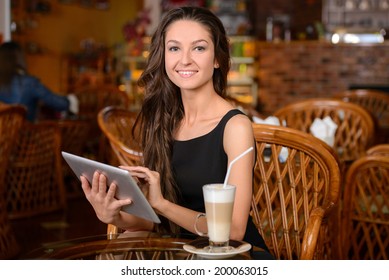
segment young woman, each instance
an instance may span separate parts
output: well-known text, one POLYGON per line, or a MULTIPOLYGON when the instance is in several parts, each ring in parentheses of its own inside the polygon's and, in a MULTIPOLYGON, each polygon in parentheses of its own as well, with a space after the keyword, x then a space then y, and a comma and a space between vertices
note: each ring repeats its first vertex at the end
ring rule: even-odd
MULTIPOLYGON (((144 166, 121 166, 148 187, 147 197, 152 207, 166 221, 159 230, 166 230, 170 232, 186 231, 196 233, 194 225, 202 232, 207 232, 206 218, 198 215, 205 211, 202 186, 209 183, 223 183, 229 163, 240 154, 254 145, 254 141, 251 120, 225 100, 227 81, 227 74, 230 68, 229 43, 222 22, 207 9, 195 7, 183 7, 172 10, 166 14, 152 38, 148 63, 138 83, 145 88, 144 102, 137 123, 140 127, 140 136, 144 159, 144 166)), ((230 237, 234 240, 243 240, 262 248, 266 248, 262 238, 258 233, 249 215, 252 194, 253 180, 254 152, 234 163, 228 183, 236 186, 236 192, 230 237)), ((90 185, 86 179, 82 177, 82 187, 87 198, 94 208, 100 220, 130 231, 141 230, 152 230, 156 227, 150 222, 119 211, 121 207, 132 202, 128 200, 117 200, 113 197, 117 186, 112 185, 107 189, 105 176, 96 172, 90 185)))

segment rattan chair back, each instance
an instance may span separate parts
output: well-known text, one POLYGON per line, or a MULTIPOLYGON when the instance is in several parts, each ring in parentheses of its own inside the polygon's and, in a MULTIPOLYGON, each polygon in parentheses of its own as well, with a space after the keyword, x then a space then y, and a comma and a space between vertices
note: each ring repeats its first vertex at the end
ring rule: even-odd
POLYGON ((259 232, 263 236, 270 251, 277 259, 331 259, 335 245, 330 243, 328 219, 338 201, 340 182, 340 172, 337 157, 329 146, 311 135, 294 129, 277 126, 258 124, 253 124, 256 147, 256 162, 254 172, 254 189, 252 205, 252 216, 259 232))
POLYGON ((367 150, 366 154, 369 155, 381 155, 389 157, 389 144, 378 144, 380 145, 376 145, 367 150))
POLYGON ((9 165, 7 171, 5 184, 7 187, 7 208, 9 215, 12 219, 29 217, 54 211, 66 208, 66 194, 63 183, 60 149, 61 149, 61 138, 58 126, 48 123, 34 123, 25 122, 20 132, 17 140, 14 144, 9 165))
POLYGON ((98 123, 101 130, 108 140, 114 154, 121 165, 140 165, 142 162, 142 153, 138 142, 136 138, 135 139, 132 132, 137 115, 137 113, 130 111, 130 110, 113 106, 109 106, 100 111, 98 115, 98 123))
POLYGON ((20 250, 20 246, 16 239, 8 218, 8 213, 6 207, 6 201, 5 196, 8 191, 5 182, 6 171, 8 170, 10 156, 11 154, 11 149, 15 142, 24 121, 25 121, 26 109, 21 106, 8 106, 1 103, 0 110, 0 184, 0 259, 10 259, 17 255, 20 250))
POLYGON ((331 98, 330 99, 320 98, 313 98, 292 103, 276 111, 274 115, 279 118, 281 123, 285 120, 286 126, 309 133, 311 125, 316 118, 322 119, 328 116, 338 125, 335 135, 334 144, 334 148, 341 162, 351 162, 365 154, 367 149, 374 143, 374 120, 368 111, 359 105, 331 98))
POLYGON ((92 85, 81 87, 75 90, 75 94, 79 101, 79 113, 78 115, 81 119, 96 120, 98 112, 102 109, 107 106, 116 106, 126 108, 128 108, 130 101, 126 93, 118 89, 118 87, 108 84, 110 85, 100 85, 92 86, 92 85))
POLYGON ((389 260, 389 157, 386 155, 380 155, 376 154, 363 157, 353 163, 348 170, 346 177, 344 204, 344 211, 342 228, 343 236, 343 250, 342 255, 344 259, 371 260, 389 260))
POLYGON ((335 94, 334 97, 341 99, 344 101, 354 103, 359 105, 363 107, 371 113, 374 118, 376 126, 376 130, 375 143, 378 144, 384 143, 388 143, 389 139, 389 93, 384 92, 384 91, 368 89, 355 89, 351 90, 348 90, 335 94))
POLYGON ((107 160, 104 156, 105 151, 107 148, 107 142, 103 135, 102 135, 97 122, 97 116, 100 110, 108 106, 115 106, 125 108, 129 108, 130 100, 126 93, 118 89, 117 86, 109 84, 104 84, 102 85, 91 85, 78 88, 75 93, 79 101, 79 112, 78 116, 81 120, 85 120, 89 121, 90 128, 89 131, 89 138, 87 144, 87 148, 90 154, 94 154, 98 160, 103 161, 107 160))
MULTIPOLYGON (((61 138, 61 151, 63 151, 85 157, 92 158, 96 155, 90 154, 86 148, 87 142, 90 136, 90 125, 87 120, 73 119, 63 119, 65 120, 51 121, 46 121, 47 123, 51 123, 55 126, 59 127, 61 138)), ((62 171, 64 180, 64 184, 66 191, 66 196, 71 199, 74 198, 83 197, 84 195, 79 180, 64 159, 61 159, 62 165, 62 171)))

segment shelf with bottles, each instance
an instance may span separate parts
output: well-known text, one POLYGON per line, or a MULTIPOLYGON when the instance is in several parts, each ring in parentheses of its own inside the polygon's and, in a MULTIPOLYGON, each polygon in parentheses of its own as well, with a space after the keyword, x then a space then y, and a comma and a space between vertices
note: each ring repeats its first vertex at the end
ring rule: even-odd
POLYGON ((131 42, 122 44, 117 47, 114 55, 116 59, 117 63, 116 68, 116 74, 123 79, 129 79, 133 81, 137 81, 143 71, 149 53, 148 49, 150 44, 151 38, 147 36, 142 39, 141 49, 138 45, 136 50, 131 42))
POLYGON ((249 15, 249 1, 245 0, 213 0, 208 2, 206 6, 218 16, 222 22, 225 28, 228 35, 230 36, 245 35, 250 34, 252 26, 253 26, 249 15))
POLYGON ((241 102, 249 105, 256 106, 257 102, 257 94, 258 88, 256 76, 257 61, 256 44, 255 38, 248 36, 230 36, 231 68, 228 77, 228 84, 227 93, 241 102))
POLYGON ((137 82, 140 76, 145 68, 146 63, 149 53, 148 49, 151 41, 151 37, 147 36, 142 38, 141 45, 134 46, 133 42, 128 42, 117 46, 114 52, 115 61, 117 61, 115 71, 117 77, 117 81, 121 90, 125 91, 134 102, 132 110, 136 110, 139 109, 140 103, 143 97, 143 93, 142 89, 138 87, 137 82))
POLYGON ((62 65, 64 74, 63 81, 65 84, 65 89, 67 92, 71 92, 82 86, 98 84, 115 84, 116 74, 114 70, 115 66, 115 62, 113 57, 109 48, 98 44, 90 39, 85 39, 81 42, 82 48, 79 52, 69 53, 62 56, 62 65))
POLYGON ((35 34, 40 27, 41 18, 51 14, 52 8, 51 4, 46 1, 22 1, 10 1, 11 5, 10 16, 11 14, 11 24, 10 22, 11 36, 12 40, 17 41, 25 50, 27 55, 45 54, 47 50, 37 42, 33 40, 35 34))
POLYGON ((342 1, 336 0, 327 0, 325 4, 329 6, 327 8, 328 12, 337 13, 341 12, 350 13, 388 13, 389 9, 389 0, 340 0, 342 1))
POLYGON ((328 0, 323 2, 323 20, 329 32, 334 32, 336 29, 341 28, 370 31, 378 31, 382 29, 389 28, 389 0, 346 0, 342 1, 336 0, 328 0))

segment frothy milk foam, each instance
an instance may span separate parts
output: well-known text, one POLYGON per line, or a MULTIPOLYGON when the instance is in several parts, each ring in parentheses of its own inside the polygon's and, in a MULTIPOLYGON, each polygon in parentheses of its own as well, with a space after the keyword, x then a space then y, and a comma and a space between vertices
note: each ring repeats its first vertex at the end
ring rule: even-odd
POLYGON ((229 240, 230 231, 232 214, 234 201, 235 192, 235 188, 227 185, 226 188, 230 191, 223 191, 223 184, 215 184, 207 186, 211 186, 211 191, 204 191, 204 198, 206 211, 208 231, 208 235, 210 240, 216 242, 224 242, 229 240))

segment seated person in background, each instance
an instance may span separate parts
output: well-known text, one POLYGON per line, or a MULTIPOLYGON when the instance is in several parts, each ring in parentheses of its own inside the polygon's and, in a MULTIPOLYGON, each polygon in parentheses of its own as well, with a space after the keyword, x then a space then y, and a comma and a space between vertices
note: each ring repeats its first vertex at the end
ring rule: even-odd
MULTIPOLYGON (((84 193, 102 222, 113 224, 128 231, 153 230, 172 233, 183 232, 196 234, 195 225, 201 232, 207 232, 206 217, 200 218, 200 214, 205 212, 202 190, 202 186, 209 183, 223 183, 229 163, 241 153, 254 145, 254 137, 250 119, 225 100, 228 73, 230 66, 229 43, 221 20, 207 9, 195 7, 183 7, 169 11, 152 38, 148 62, 139 80, 140 85, 145 87, 144 101, 136 125, 140 125, 140 137, 145 166, 121 166, 141 182, 147 190, 147 199, 163 221, 161 225, 155 225, 151 222, 120 211, 121 207, 131 203, 130 199, 120 200, 115 199, 116 184, 112 184, 107 188, 105 176, 96 171, 90 185, 86 178, 81 176, 82 186, 84 193)), ((265 243, 255 226, 249 214, 251 205, 253 182, 254 152, 235 163, 228 182, 236 187, 236 191, 230 237, 234 240, 245 240, 253 245, 267 250, 265 243)))
POLYGON ((42 84, 37 78, 32 76, 27 73, 23 52, 19 44, 11 41, 9 42, 5 42, 0 45, 0 102, 12 104, 24 105, 27 109, 27 120, 35 122, 38 114, 39 107, 41 104, 51 108, 59 112, 63 111, 70 112, 74 114, 78 114, 78 103, 77 99, 74 95, 62 96, 55 94, 42 84))

